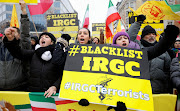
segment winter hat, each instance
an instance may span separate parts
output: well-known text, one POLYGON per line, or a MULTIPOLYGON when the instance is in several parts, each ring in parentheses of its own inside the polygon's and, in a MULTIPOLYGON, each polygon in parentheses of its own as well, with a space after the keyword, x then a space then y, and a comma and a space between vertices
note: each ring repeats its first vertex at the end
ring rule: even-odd
POLYGON ((37 41, 39 41, 37 36, 31 36, 31 40, 32 39, 37 43, 35 44, 40 43, 37 41))
POLYGON ((151 25, 146 25, 148 26, 145 26, 142 32, 141 39, 145 37, 143 36, 150 34, 148 33, 152 33, 156 34, 156 33, 155 29, 150 26, 151 25))
POLYGON ((44 33, 40 34, 39 39, 40 41, 41 36, 43 35, 47 35, 51 38, 52 42, 53 40, 55 44, 56 40, 56 39, 53 34, 52 34, 48 32, 42 32, 44 33))
POLYGON ((128 33, 124 32, 120 32, 116 33, 116 34, 113 38, 113 44, 116 44, 116 39, 120 36, 124 35, 124 36, 128 37, 130 43, 130 39, 128 33))
POLYGON ((61 37, 67 41, 68 43, 69 41, 71 38, 72 37, 68 34, 62 34, 62 36, 61 37))

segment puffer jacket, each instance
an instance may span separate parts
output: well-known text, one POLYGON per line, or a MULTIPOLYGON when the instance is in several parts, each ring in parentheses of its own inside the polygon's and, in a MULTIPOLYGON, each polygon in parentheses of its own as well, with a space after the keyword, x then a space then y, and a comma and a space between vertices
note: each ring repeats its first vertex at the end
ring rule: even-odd
MULTIPOLYGON (((25 84, 26 84, 27 80, 27 72, 28 68, 26 67, 26 63, 19 60, 13 57, 8 50, 4 45, 4 44, 1 40, 0 45, 0 89, 7 90, 13 89, 21 86, 25 84)), ((21 36, 19 44, 22 48, 26 49, 30 49, 31 47, 30 37, 29 34, 30 28, 26 28, 31 26, 27 15, 21 15, 21 30, 20 28, 21 33, 20 36, 21 36)))
POLYGON ((171 59, 168 53, 166 52, 161 55, 149 61, 149 68, 150 78, 152 89, 153 94, 168 93, 172 93, 172 89, 170 79, 170 67, 171 59))
POLYGON ((171 80, 174 88, 175 87, 178 91, 179 93, 180 91, 180 66, 178 58, 173 58, 171 63, 170 70, 171 76, 171 80))

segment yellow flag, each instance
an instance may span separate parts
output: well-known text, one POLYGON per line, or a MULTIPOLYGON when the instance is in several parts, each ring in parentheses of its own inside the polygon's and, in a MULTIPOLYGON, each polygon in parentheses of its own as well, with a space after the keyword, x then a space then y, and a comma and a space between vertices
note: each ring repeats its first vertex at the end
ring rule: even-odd
POLYGON ((15 5, 13 5, 13 7, 11 19, 10 26, 13 27, 14 26, 19 28, 19 24, 17 14, 15 5))
POLYGON ((174 13, 168 5, 163 1, 147 1, 142 5, 134 12, 139 15, 141 14, 146 15, 146 21, 164 20, 180 20, 180 16, 174 13))
POLYGON ((122 31, 121 30, 121 22, 122 21, 118 20, 118 23, 115 34, 114 35, 118 32, 122 31))

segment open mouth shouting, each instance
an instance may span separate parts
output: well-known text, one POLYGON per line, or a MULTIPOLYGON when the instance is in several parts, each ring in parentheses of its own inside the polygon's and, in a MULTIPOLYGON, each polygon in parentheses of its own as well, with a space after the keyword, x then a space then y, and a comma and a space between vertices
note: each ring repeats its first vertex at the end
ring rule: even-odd
POLYGON ((127 43, 123 43, 122 46, 122 47, 126 47, 127 45, 127 43))
POLYGON ((81 44, 85 43, 85 39, 81 38, 80 37, 79 41, 81 44))

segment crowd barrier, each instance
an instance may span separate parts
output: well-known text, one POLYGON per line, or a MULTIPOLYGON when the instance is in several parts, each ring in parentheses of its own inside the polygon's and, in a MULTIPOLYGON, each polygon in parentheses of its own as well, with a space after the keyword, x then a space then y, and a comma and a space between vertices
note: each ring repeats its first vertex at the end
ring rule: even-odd
MULTIPOLYGON (((30 92, 22 92, 4 91, 0 91, 0 107, 5 106, 5 105, 4 101, 9 102, 8 107, 12 105, 13 107, 14 105, 15 110, 11 110, 13 111, 17 110, 18 111, 107 111, 108 106, 95 104, 90 104, 90 105, 86 107, 82 106, 79 105, 77 101, 67 100, 58 98, 58 94, 55 95, 49 98, 45 98, 44 95, 44 93, 30 92)), ((157 95, 153 95, 154 105, 154 111, 175 111, 175 108, 177 96, 176 95, 166 94, 155 94, 157 95)), ((129 109, 126 111, 135 111, 129 109)), ((112 111, 114 111, 114 109, 109 110, 112 111)))

